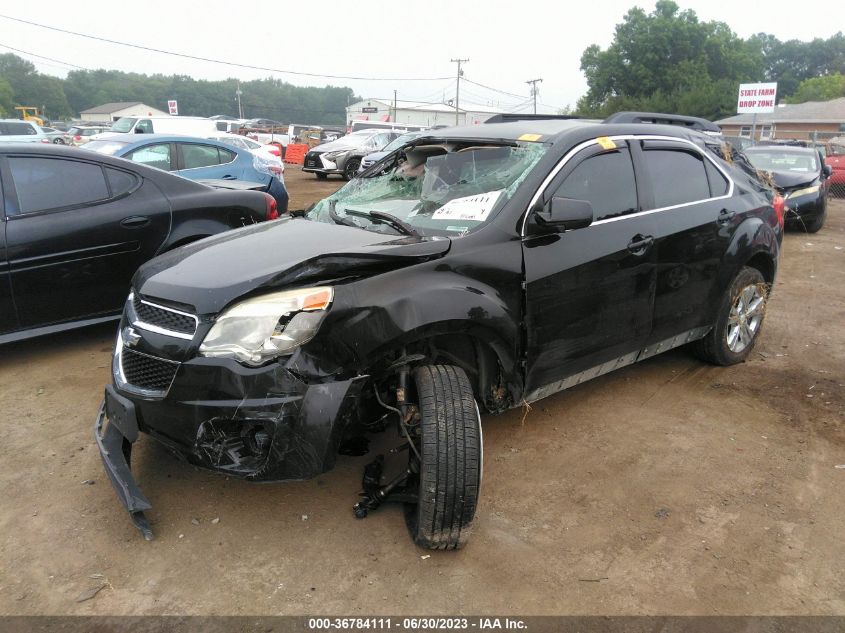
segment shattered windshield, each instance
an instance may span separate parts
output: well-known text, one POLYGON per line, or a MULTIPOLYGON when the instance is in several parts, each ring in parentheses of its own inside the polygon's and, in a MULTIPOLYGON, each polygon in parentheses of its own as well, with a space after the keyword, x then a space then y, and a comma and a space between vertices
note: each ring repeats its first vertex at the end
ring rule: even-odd
POLYGON ((317 204, 306 216, 310 220, 354 226, 369 230, 394 234, 411 232, 426 236, 459 236, 471 232, 490 220, 513 194, 547 150, 547 146, 539 143, 522 143, 506 145, 475 141, 433 141, 426 139, 423 144, 414 145, 399 152, 393 161, 383 171, 369 177, 354 179, 336 193, 317 204))

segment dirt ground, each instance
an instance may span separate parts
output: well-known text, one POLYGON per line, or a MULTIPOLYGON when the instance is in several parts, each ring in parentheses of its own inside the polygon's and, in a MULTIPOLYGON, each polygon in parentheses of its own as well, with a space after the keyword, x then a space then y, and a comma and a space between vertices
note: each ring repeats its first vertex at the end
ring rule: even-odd
MULTIPOLYGON (((207 473, 177 461, 146 436, 136 446, 133 470, 155 508, 149 513, 157 540, 144 542, 118 502, 103 471, 91 432, 109 370, 113 324, 0 347, 0 487, 0 614, 845 614, 845 544, 842 527, 845 505, 845 359, 845 199, 832 201, 828 224, 818 235, 787 234, 779 277, 757 349, 747 363, 731 368, 710 367, 680 349, 587 383, 535 404, 523 419, 523 410, 484 418, 485 466, 481 500, 471 541, 462 552, 431 553, 416 548, 406 534, 400 507, 385 507, 361 522, 351 515, 363 467, 370 457, 341 457, 336 470, 309 482, 255 485, 207 473)), ((289 166, 287 178, 295 210, 336 189, 340 181, 319 182, 289 166)))

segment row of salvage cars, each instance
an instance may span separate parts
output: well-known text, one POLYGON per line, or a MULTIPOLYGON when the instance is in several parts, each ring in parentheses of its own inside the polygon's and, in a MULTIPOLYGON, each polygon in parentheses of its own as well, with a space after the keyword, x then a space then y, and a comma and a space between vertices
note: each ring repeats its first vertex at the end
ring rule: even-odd
MULTIPOLYGON (((250 221, 272 218, 270 200, 238 198, 244 193, 190 189, 172 196, 162 172, 101 156, 108 208, 129 205, 114 216, 115 263, 128 251, 137 255, 106 273, 35 251, 21 262, 8 230, 27 216, 6 191, 6 252, 11 254, 5 297, 43 261, 63 283, 37 286, 41 314, 55 314, 53 301, 87 305, 105 285, 111 301, 98 313, 106 319, 125 298, 113 359, 113 376, 94 426, 102 460, 119 498, 144 537, 153 538, 145 513, 151 507, 128 467, 132 446, 145 433, 194 465, 254 481, 305 479, 330 470, 349 439, 392 428, 403 463, 397 468, 378 457, 367 467, 355 515, 362 518, 388 500, 403 503, 413 541, 426 548, 454 550, 467 542, 479 499, 483 460, 480 412, 498 413, 684 344, 708 362, 726 366, 743 361, 751 352, 762 326, 767 298, 778 269, 786 210, 783 198, 742 155, 711 135, 713 123, 686 117, 621 112, 603 122, 568 119, 529 119, 436 130, 412 139, 307 211, 252 225, 250 221), (175 218, 191 192, 199 208, 224 208, 215 226, 249 225, 171 250, 182 238, 175 218), (155 207, 174 218, 174 228, 138 249, 133 224, 155 207), (129 285, 129 269, 156 253, 164 253, 140 267, 129 285)), ((78 240, 82 231, 64 225, 62 211, 41 211, 69 233, 52 240, 78 240)), ((73 207, 83 219, 89 212, 82 202, 73 207)))

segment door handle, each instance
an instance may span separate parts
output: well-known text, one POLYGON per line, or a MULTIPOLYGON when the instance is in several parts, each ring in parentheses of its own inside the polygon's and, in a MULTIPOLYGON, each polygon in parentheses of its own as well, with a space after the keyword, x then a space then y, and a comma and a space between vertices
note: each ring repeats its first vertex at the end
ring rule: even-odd
POLYGON ((140 228, 146 226, 150 223, 150 218, 145 216, 132 216, 122 220, 120 224, 127 228, 140 228))
POLYGON ((236 180, 236 177, 228 174, 221 177, 223 178, 220 179, 227 180, 236 180))
POLYGON ((722 209, 719 213, 717 220, 718 224, 727 224, 735 217, 736 213, 735 211, 726 209, 722 209))
POLYGON ((633 254, 638 255, 644 254, 644 253, 652 244, 654 240, 653 236, 644 236, 640 234, 636 234, 627 245, 627 250, 633 254))

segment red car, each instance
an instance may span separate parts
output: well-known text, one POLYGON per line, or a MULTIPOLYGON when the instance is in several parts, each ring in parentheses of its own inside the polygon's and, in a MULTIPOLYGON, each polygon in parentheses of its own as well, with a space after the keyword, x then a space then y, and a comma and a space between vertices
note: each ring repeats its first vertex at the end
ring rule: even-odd
POLYGON ((825 163, 832 168, 832 173, 828 181, 831 194, 838 196, 845 196, 845 145, 830 144, 825 163))

